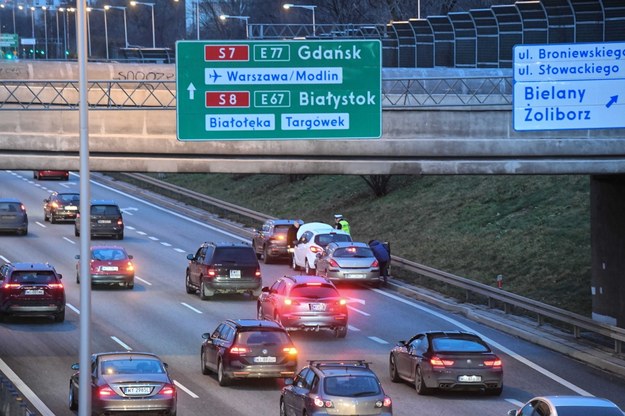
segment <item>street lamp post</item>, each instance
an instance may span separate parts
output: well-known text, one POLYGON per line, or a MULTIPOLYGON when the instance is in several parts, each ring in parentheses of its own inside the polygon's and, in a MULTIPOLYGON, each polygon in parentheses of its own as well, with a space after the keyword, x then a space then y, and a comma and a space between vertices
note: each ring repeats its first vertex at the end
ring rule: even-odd
POLYGON ((123 10, 124 24, 125 45, 126 50, 129 47, 127 29, 127 22, 126 7, 122 6, 114 6, 106 5, 103 7, 107 10, 112 9, 118 9, 123 10))
POLYGON ((48 40, 47 19, 47 6, 41 6, 44 16, 44 35, 45 43, 44 47, 45 53, 45 59, 48 59, 48 40))
POLYGON ((35 7, 31 5, 30 9, 31 13, 31 18, 32 36, 31 36, 34 41, 33 48, 33 59, 36 59, 37 48, 35 35, 34 18, 34 13, 35 7))
POLYGON ((249 26, 248 24, 249 16, 242 16, 224 15, 220 15, 220 20, 224 21, 228 19, 235 19, 244 20, 245 22, 246 35, 246 39, 249 39, 249 26))
POLYGON ((287 10, 291 8, 302 8, 313 11, 312 12, 312 18, 313 36, 316 36, 316 34, 315 11, 316 5, 302 5, 294 4, 286 3, 288 4, 283 4, 283 9, 287 10))
POLYGON ((90 20, 90 17, 92 9, 91 7, 87 7, 86 9, 87 15, 86 23, 87 29, 88 53, 88 57, 91 57, 92 54, 91 43, 90 20))
POLYGON ((136 6, 137 4, 144 5, 151 7, 152 21, 152 30, 153 48, 156 48, 155 43, 155 25, 154 12, 154 8, 155 4, 151 3, 141 2, 133 0, 129 3, 133 6, 136 6))

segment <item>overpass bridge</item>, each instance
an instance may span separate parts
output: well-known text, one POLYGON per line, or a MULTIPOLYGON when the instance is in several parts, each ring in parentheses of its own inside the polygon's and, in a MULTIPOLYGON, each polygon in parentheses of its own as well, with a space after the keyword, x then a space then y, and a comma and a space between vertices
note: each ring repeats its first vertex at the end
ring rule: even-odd
MULTIPOLYGON (((180 142, 176 139, 175 94, 175 67, 171 65, 112 64, 89 64, 88 79, 90 169, 96 171, 265 173, 286 174, 433 175, 590 174, 593 318, 625 328, 625 281, 621 278, 625 265, 625 129, 516 132, 512 128, 512 73, 505 69, 383 69, 383 134, 381 140, 301 140, 180 142)), ((77 65, 65 62, 12 62, 0 64, 0 169, 58 169, 79 170, 79 127, 77 65)))

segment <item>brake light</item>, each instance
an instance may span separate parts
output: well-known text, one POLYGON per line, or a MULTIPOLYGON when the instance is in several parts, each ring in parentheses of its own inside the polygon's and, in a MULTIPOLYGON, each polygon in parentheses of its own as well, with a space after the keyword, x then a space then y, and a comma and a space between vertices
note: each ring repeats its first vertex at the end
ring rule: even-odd
POLYGON ((329 263, 331 267, 336 267, 336 268, 340 267, 339 265, 334 259, 330 259, 329 263))
POLYGON ((323 252, 323 249, 317 246, 313 246, 315 245, 311 246, 310 247, 310 251, 314 253, 319 253, 323 252))
POLYGON ((435 367, 448 367, 453 365, 455 361, 451 360, 445 360, 435 356, 430 359, 430 364, 435 367))
POLYGON ((257 269, 256 269, 255 273, 255 277, 261 277, 261 272, 259 268, 257 269))
POLYGON ((116 395, 116 393, 108 386, 104 386, 100 388, 98 392, 99 397, 110 397, 116 395))
POLYGON ((319 282, 309 282, 305 284, 307 285, 305 286, 320 286, 323 284, 319 282))
POLYGON ((213 277, 217 276, 216 275, 215 269, 211 268, 210 267, 207 271, 208 276, 213 277))
POLYGON ((24 213, 26 210, 26 209, 24 205, 22 204, 20 204, 20 208, 24 213))
POLYGON ((21 284, 15 283, 6 283, 1 287, 4 289, 16 289, 21 287, 21 284))
POLYGON ((123 220, 120 216, 120 218, 118 218, 117 223, 118 226, 122 226, 123 224, 123 220))
POLYGON ((339 305, 344 306, 347 304, 347 300, 345 299, 340 299, 339 301, 339 305))
POLYGON ((230 349, 230 353, 233 354, 244 354, 250 352, 250 349, 249 349, 245 347, 236 346, 232 346, 230 349))
POLYGON ((331 400, 324 400, 316 396, 314 399, 314 404, 316 407, 323 408, 332 408, 333 406, 333 404, 331 400))
POLYGON ((290 305, 288 306, 292 305, 292 299, 288 298, 285 298, 284 300, 284 304, 286 305, 290 305))
POLYGON ((371 265, 372 268, 375 268, 379 267, 379 263, 377 259, 376 260, 375 259, 371 265))
POLYGON ((52 289, 56 289, 59 290, 64 288, 63 284, 61 283, 50 283, 49 285, 48 283, 48 288, 52 289))
POLYGON ((284 349, 283 347, 283 352, 287 353, 287 354, 292 356, 297 355, 297 351, 295 347, 285 347, 284 349))
POLYGON ((165 384, 161 389, 159 392, 159 394, 170 396, 172 396, 175 394, 175 390, 176 391, 174 386, 169 384, 165 384))
POLYGON ((493 360, 488 360, 484 361, 484 365, 488 367, 501 367, 502 365, 502 361, 499 359, 495 359, 493 360))
POLYGON ((287 238, 283 235, 279 235, 275 236, 269 239, 272 240, 276 240, 283 241, 287 238))

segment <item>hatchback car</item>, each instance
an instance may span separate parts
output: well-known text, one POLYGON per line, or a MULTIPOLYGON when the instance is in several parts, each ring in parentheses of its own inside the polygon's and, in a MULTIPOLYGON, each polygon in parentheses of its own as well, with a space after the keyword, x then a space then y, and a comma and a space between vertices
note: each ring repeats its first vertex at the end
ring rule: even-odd
MULTIPOLYGON (((324 248, 329 244, 333 242, 352 242, 350 234, 339 230, 329 229, 325 228, 305 229, 300 235, 293 250, 292 263, 293 270, 298 270, 302 267, 307 274, 315 274, 317 255, 323 252, 324 248)), ((306 227, 304 225, 300 228, 306 227)))
MULTIPOLYGON (((297 220, 271 219, 264 222, 260 230, 256 230, 252 240, 252 245, 258 257, 262 256, 264 263, 268 264, 280 258, 286 258, 290 257, 290 253, 288 249, 289 245, 287 240, 288 230, 297 220)), ((300 225, 303 222, 299 221, 300 225)))
POLYGON ((65 312, 66 300, 64 286, 61 281, 62 275, 56 272, 55 268, 47 263, 6 263, 0 267, 0 319, 7 315, 24 316, 52 316, 56 322, 63 322, 65 318, 65 312))
MULTIPOLYGON (((136 414, 143 412, 154 414, 174 416, 176 412, 177 402, 177 391, 173 381, 168 374, 167 365, 157 356, 151 353, 131 352, 106 352, 92 355, 90 372, 91 376, 91 397, 92 413, 99 415, 120 413, 121 414, 136 414)), ((75 363, 70 367, 76 371, 71 377, 69 384, 69 409, 76 411, 79 407, 79 364, 75 363)))
POLYGON ((614 403, 606 399, 596 397, 582 396, 544 396, 534 398, 529 401, 518 410, 510 410, 507 416, 623 416, 625 413, 614 403))
POLYGON ((251 246, 243 243, 218 243, 206 242, 199 247, 195 254, 187 254, 189 262, 186 271, 185 283, 187 293, 192 294, 198 291, 202 300, 209 300, 217 293, 248 293, 255 299, 260 295, 262 287, 262 280, 259 262, 251 246))
MULTIPOLYGON (((93 246, 90 250, 91 255, 90 264, 91 284, 113 284, 122 286, 132 290, 134 286, 135 268, 132 260, 133 256, 128 254, 124 248, 119 246, 93 246)), ((80 254, 74 257, 78 260, 76 264, 76 282, 80 284, 80 254)))
MULTIPOLYGON (((124 224, 121 210, 117 204, 111 200, 92 200, 90 206, 90 215, 91 237, 112 236, 119 240, 124 239, 124 224)), ((76 237, 80 236, 80 213, 78 213, 75 222, 75 229, 74 233, 76 237)))
POLYGON ((33 172, 33 179, 37 179, 40 180, 44 178, 53 178, 67 181, 69 178, 69 171, 65 170, 37 170, 33 172))
POLYGON ((379 264, 368 244, 359 242, 334 242, 327 245, 323 252, 318 254, 316 266, 317 274, 333 281, 366 282, 376 286, 380 284, 380 271, 379 264))
POLYGON ((414 384, 418 394, 423 395, 430 393, 434 389, 445 389, 482 390, 491 395, 500 395, 503 388, 503 369, 501 360, 479 336, 471 333, 455 331, 432 331, 415 335, 409 341, 401 341, 390 351, 389 364, 390 377, 393 382, 398 382, 403 379, 414 384))
POLYGON ((17 198, 0 198, 0 232, 13 232, 19 235, 27 235, 28 231, 28 218, 25 206, 17 198))
POLYGON ((393 415, 392 399, 385 393, 377 376, 369 367, 368 363, 362 360, 314 360, 301 370, 294 379, 287 379, 280 398, 280 416, 318 415, 393 415))
POLYGON ((44 221, 49 221, 54 224, 55 223, 62 220, 75 220, 79 211, 80 197, 78 193, 65 193, 53 192, 49 197, 43 200, 44 204, 43 207, 44 221))
POLYGON ((216 372, 218 381, 221 386, 229 385, 233 379, 254 378, 284 378, 293 376, 297 368, 297 351, 287 331, 277 323, 270 321, 247 319, 225 320, 211 333, 205 333, 201 336, 205 340, 201 347, 201 369, 203 374, 208 375, 211 371, 216 372))
POLYGON ((337 338, 344 338, 347 333, 348 317, 347 300, 342 297, 333 283, 327 279, 316 276, 285 276, 275 281, 271 287, 264 287, 262 293, 257 302, 257 319, 270 319, 280 323, 288 330, 295 330, 318 331, 322 329, 331 329, 337 338))

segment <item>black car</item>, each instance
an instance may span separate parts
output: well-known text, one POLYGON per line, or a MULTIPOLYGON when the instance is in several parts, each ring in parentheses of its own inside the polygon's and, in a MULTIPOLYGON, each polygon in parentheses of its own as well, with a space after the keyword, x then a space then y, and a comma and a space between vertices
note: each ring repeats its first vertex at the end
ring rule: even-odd
POLYGON ((54 224, 55 223, 62 220, 69 220, 73 221, 76 219, 79 209, 80 197, 78 193, 71 193, 69 192, 65 193, 53 192, 49 197, 43 200, 44 221, 49 221, 54 224))
POLYGON ((295 379, 284 380, 286 385, 282 390, 279 407, 281 416, 319 415, 384 415, 389 416, 393 414, 391 398, 386 395, 377 376, 369 367, 368 363, 363 360, 313 360, 296 375, 295 379))
POLYGON ((218 381, 221 386, 229 385, 232 379, 255 378, 284 378, 293 376, 297 368, 297 351, 287 331, 280 325, 271 321, 249 319, 225 320, 211 333, 205 333, 201 336, 204 340, 201 349, 201 369, 203 374, 208 375, 211 371, 216 372, 218 381))
POLYGON ((0 318, 10 315, 21 316, 52 316, 56 322, 63 322, 65 318, 65 312, 66 300, 64 286, 61 281, 62 275, 56 272, 55 268, 47 263, 6 263, 0 267, 0 318))
MULTIPOLYGON (((91 393, 92 413, 97 415, 122 414, 138 414, 142 413, 175 416, 177 403, 177 391, 173 381, 168 374, 167 365, 156 355, 149 353, 126 351, 128 352, 111 352, 92 354, 90 368, 91 380, 90 385, 91 393)), ((69 410, 78 410, 80 405, 79 400, 79 364, 75 363, 70 367, 76 372, 70 377, 69 390, 69 410)))
POLYGON ((0 232, 13 232, 19 235, 26 235, 28 232, 28 218, 25 206, 21 202, 21 201, 15 198, 0 198, 0 232))
POLYGON ((418 394, 423 395, 431 393, 434 389, 449 390, 453 389, 462 390, 480 390, 492 395, 501 395, 503 387, 503 372, 502 361, 478 335, 466 332, 456 331, 430 331, 417 334, 407 341, 401 341, 390 351, 389 364, 390 377, 393 382, 404 380, 414 384, 418 394))
POLYGON ((280 258, 290 258, 290 254, 288 250, 288 245, 287 236, 289 228, 296 222, 304 223, 300 220, 270 219, 265 221, 260 230, 256 230, 252 240, 252 245, 258 257, 262 257, 265 264, 268 264, 280 258))
POLYGON ((195 254, 187 254, 189 262, 186 271, 185 283, 187 293, 192 294, 199 290, 200 298, 207 301, 217 293, 249 293, 255 300, 260 295, 262 287, 262 280, 259 262, 251 246, 244 243, 219 243, 205 242, 198 249, 195 254))
MULTIPOLYGON (((119 240, 124 239, 124 225, 122 213, 117 203, 111 200, 92 200, 90 206, 91 237, 111 236, 119 240)), ((80 236, 80 212, 75 219, 75 229, 74 233, 76 237, 80 236)))

